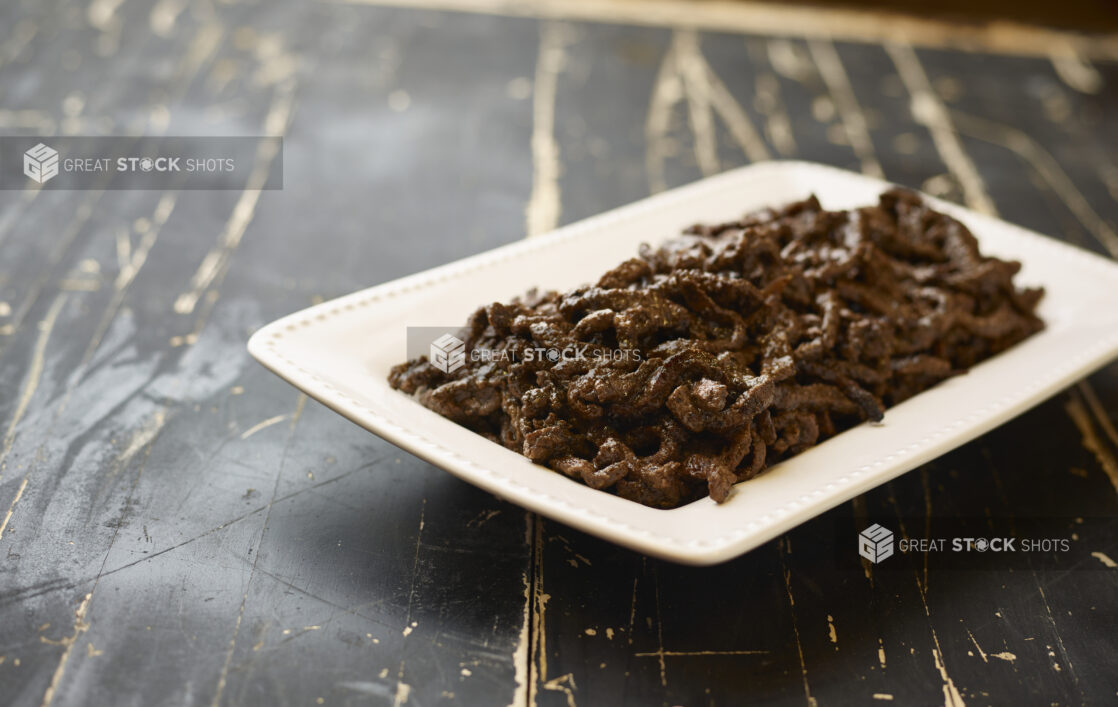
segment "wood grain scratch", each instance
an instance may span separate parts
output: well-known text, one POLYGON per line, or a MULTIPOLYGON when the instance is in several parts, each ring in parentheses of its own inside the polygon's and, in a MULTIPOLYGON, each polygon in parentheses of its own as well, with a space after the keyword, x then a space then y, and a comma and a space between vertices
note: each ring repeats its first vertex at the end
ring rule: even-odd
POLYGON ((685 651, 659 650, 651 652, 637 652, 633 653, 634 657, 653 657, 657 658, 670 657, 687 657, 722 656, 766 655, 771 653, 767 650, 753 650, 743 649, 741 650, 695 650, 685 651))
MULTIPOLYGON (((88 606, 101 580, 105 575, 105 566, 119 536, 123 524, 119 524, 115 528, 90 591, 86 594, 76 613, 73 635, 55 642, 56 645, 65 645, 66 647, 43 699, 42 707, 48 707, 60 682, 75 641, 80 633, 83 633, 89 629, 89 625, 85 620, 88 606)), ((129 489, 124 502, 126 506, 131 503, 146 465, 146 457, 129 489)), ((149 435, 145 447, 149 454, 153 441, 163 425, 159 425, 153 434, 149 435)), ((157 419, 162 419, 166 412, 165 407, 156 413, 157 419)), ((91 648, 89 654, 92 658, 95 653, 91 648)))
MULTIPOLYGON (((932 537, 931 528, 933 511, 932 506, 932 498, 928 468, 928 464, 920 468, 921 489, 924 505, 924 537, 932 537)), ((922 552, 923 586, 925 593, 929 585, 929 551, 922 552)))
POLYGON ((755 103, 758 110, 766 116, 766 134, 779 153, 786 156, 796 154, 797 148, 792 123, 781 96, 779 80, 773 72, 760 72, 755 79, 755 103))
MULTIPOLYGON (((1032 576, 1036 587, 1044 605, 1046 612, 1046 618, 1057 644, 1060 656, 1067 666, 1072 678, 1073 683, 1078 687, 1079 685, 1079 678, 1075 667, 1067 650, 1061 634, 1056 623, 1055 618, 1042 583, 1036 572, 1032 571, 1032 576)), ((1057 663, 1056 670, 1060 670, 1057 663)))
POLYGON ((809 49, 820 74, 837 109, 848 141, 861 163, 861 172, 882 179, 884 174, 881 166, 877 159, 864 115, 855 95, 846 71, 832 42, 817 38, 808 43, 809 49))
POLYGON ((158 36, 166 38, 171 36, 179 15, 185 8, 188 0, 157 0, 150 11, 148 20, 150 29, 158 36))
POLYGON ((719 78, 707 64, 700 53, 697 57, 702 60, 709 86, 711 103, 716 112, 726 125, 731 136, 738 144, 751 162, 758 162, 770 159, 771 155, 763 140, 745 111, 719 78))
MULTIPOLYGON (((631 647, 633 643, 633 631, 634 627, 638 593, 638 587, 639 575, 634 575, 632 596, 631 597, 631 607, 627 631, 628 643, 631 647)), ((642 567, 644 563, 644 558, 642 558, 642 567)))
POLYGON ((927 602, 926 589, 917 574, 915 577, 919 595, 924 613, 929 622, 929 628, 933 644, 932 652, 935 666, 940 676, 945 707, 966 707, 961 694, 947 670, 946 664, 942 657, 942 650, 937 633, 931 623, 931 613, 927 602))
POLYGON ((673 40, 661 61, 653 87, 645 123, 645 136, 646 140, 645 159, 646 172, 649 182, 650 192, 657 193, 667 188, 663 164, 665 159, 674 151, 674 147, 667 137, 670 126, 673 107, 682 99, 683 91, 682 80, 677 67, 677 42, 673 34, 673 40))
POLYGON ((532 707, 537 706, 538 695, 537 684, 545 684, 548 679, 546 632, 546 606, 550 597, 544 590, 543 576, 544 528, 542 517, 534 513, 532 577, 532 593, 531 660, 529 674, 528 704, 532 707))
POLYGON ((967 634, 978 653, 980 657, 984 663, 988 663, 987 653, 983 650, 969 629, 967 629, 967 634))
POLYGON ((1065 405, 1065 410, 1079 431, 1083 447, 1094 456, 1118 493, 1118 461, 1099 436, 1078 391, 1073 391, 1065 405))
POLYGON ((1078 52, 1074 46, 1068 45, 1055 45, 1050 49, 1049 56, 1056 74, 1066 85, 1084 94, 1096 94, 1100 92, 1104 83, 1102 77, 1089 60, 1078 52))
POLYGON ((410 698, 411 690, 411 686, 403 681, 405 661, 401 661, 399 671, 398 671, 395 691, 393 697, 393 707, 398 707, 407 703, 410 698))
POLYGON ((965 701, 948 673, 940 651, 938 639, 933 629, 932 635, 936 646, 932 651, 936 667, 940 674, 943 684, 942 688, 945 707, 965 707, 965 701))
MULTIPOLYGON (((1074 684, 1079 688, 1079 677, 1067 651, 1045 591, 1037 572, 1030 567, 1030 573, 1035 587, 1045 608, 1045 618, 1051 632, 1055 638, 1062 657, 1067 665, 1074 684)), ((995 481, 1002 503, 1008 508, 1010 503, 1006 496, 1000 474, 997 469, 992 463, 988 451, 983 447, 983 455, 987 460, 989 470, 995 481)), ((1014 662, 1017 656, 1009 651, 1003 651, 990 656, 1009 662, 1014 662)), ((1054 670, 1061 671, 1059 664, 1053 664, 1054 670)), ((1080 698, 1085 700, 1085 695, 1080 687, 1080 698)), ((1015 525, 1011 522, 1010 528, 1016 532, 1015 525)), ((996 614, 1000 619, 1003 615, 998 611, 996 614)), ((1023 640, 1031 641, 1031 637, 1023 640)), ((1054 652, 1049 654, 1054 657, 1054 652)))
POLYGON ((971 208, 984 214, 995 215, 996 211, 985 189, 984 183, 969 155, 965 152, 952 124, 946 108, 935 93, 914 50, 907 44, 890 43, 884 46, 897 68, 899 74, 911 97, 911 110, 914 119, 928 129, 936 148, 947 167, 962 187, 966 203, 971 208))
POLYGON ((41 702, 41 707, 49 707, 53 700, 64 673, 68 661, 78 637, 90 627, 85 619, 89 604, 93 596, 91 592, 86 594, 76 610, 72 633, 68 636, 61 639, 58 643, 65 646, 64 650, 41 702))
MULTIPOLYGON (((278 140, 262 140, 258 146, 253 167, 247 179, 245 187, 224 227, 216 245, 205 256, 191 279, 189 288, 178 296, 174 304, 174 311, 180 314, 192 313, 203 293, 222 278, 249 225, 254 218, 262 191, 268 180, 272 164, 281 149, 278 140)), ((290 121, 295 97, 295 80, 287 79, 277 84, 272 102, 264 121, 264 133, 274 138, 285 134, 290 121)))
POLYGON ((418 578, 419 558, 422 545, 422 540, 425 523, 426 498, 422 498, 421 504, 411 573, 411 581, 409 591, 406 614, 404 636, 408 635, 412 626, 412 614, 418 578))
POLYGON ((1090 554, 1107 568, 1118 568, 1118 564, 1106 554, 1100 551, 1095 551, 1090 553, 1090 554))
POLYGON ((1067 207, 1081 224, 1114 258, 1118 258, 1118 235, 1096 211, 1048 151, 1023 131, 997 122, 952 110, 950 114, 956 129, 962 134, 1001 146, 1013 152, 1035 169, 1044 182, 1067 207))
MULTIPOLYGON (((155 244, 163 226, 167 223, 176 205, 178 196, 171 191, 162 195, 157 203, 150 220, 146 220, 140 227, 140 240, 133 250, 130 235, 126 229, 119 230, 117 237, 118 274, 114 282, 114 293, 88 343, 79 366, 83 368, 89 363, 123 302, 126 292, 147 261, 148 255, 155 244)), ((67 390, 67 401, 71 391, 67 390)))
POLYGON ((575 696, 575 692, 577 688, 573 674, 567 673, 544 683, 544 688, 553 691, 560 691, 565 693, 568 707, 577 707, 575 696))
MULTIPOLYGON (((965 702, 948 671, 945 662, 942 657, 942 650, 938 636, 933 624, 929 606, 927 600, 926 586, 922 582, 920 574, 914 570, 913 575, 920 599, 923 612, 927 622, 933 646, 932 652, 935 666, 940 676, 945 707, 965 707, 965 702)), ((902 537, 909 540, 910 536, 902 517, 900 507, 896 497, 893 482, 888 482, 887 487, 889 491, 889 500, 897 515, 897 521, 902 537)), ((879 658, 884 668, 884 653, 883 642, 879 638, 879 658)))
POLYGON ((266 419, 247 429, 241 434, 240 438, 243 440, 247 439, 258 432, 269 427, 277 424, 287 419, 287 414, 282 414, 266 419))
POLYGON ((300 420, 304 412, 308 398, 307 393, 300 393, 297 399, 295 409, 291 416, 289 427, 289 431, 293 432, 300 420))
POLYGON ((789 609, 792 621, 793 635, 793 643, 796 649, 799 664, 804 695, 808 707, 817 707, 817 701, 811 691, 808 676, 808 671, 804 656, 795 606, 795 601, 791 585, 790 572, 786 560, 784 538, 778 542, 778 550, 781 569, 789 609))
POLYGON ((155 243, 161 228, 167 223, 177 203, 178 193, 169 192, 162 195, 157 203, 150 220, 136 229, 140 232, 140 240, 134 251, 131 247, 130 235, 126 231, 122 233, 123 238, 118 238, 118 250, 119 272, 113 286, 118 290, 123 290, 132 282, 146 261, 148 254, 155 243))
POLYGON ((1118 448, 1118 432, 1106 411, 1099 400, 1093 387, 1088 380, 1081 380, 1077 386, 1080 393, 1087 403, 1088 408, 1093 414, 1106 436, 1115 447, 1118 448))
POLYGON ((702 54, 697 33, 687 29, 674 32, 671 43, 663 58, 654 84, 646 121, 646 168, 652 193, 666 189, 662 161, 675 151, 667 136, 670 127, 672 110, 677 103, 686 98, 696 158, 700 170, 706 177, 720 171, 713 115, 717 115, 726 126, 731 136, 752 163, 771 158, 768 149, 746 112, 711 68, 702 54))
POLYGON ((32 355, 16 406, 0 449, 0 479, 17 434, 17 427, 25 413, 40 383, 44 368, 46 348, 60 313, 67 300, 68 295, 62 293, 57 295, 40 325, 40 330, 33 349, 32 355))
POLYGON ((29 477, 25 475, 21 481, 16 493, 12 500, 6 513, 0 525, 0 540, 2 540, 4 533, 13 514, 15 508, 22 496, 28 484, 29 477))
MULTIPOLYGON (((227 683, 229 670, 247 605, 248 596, 261 554, 258 550, 253 555, 252 562, 247 580, 224 659, 216 682, 214 696, 210 707, 219 707, 223 693, 227 683)), ((272 511, 276 502, 280 483, 287 456, 287 452, 295 433, 295 428, 291 427, 285 441, 280 463, 276 472, 272 491, 265 509, 265 514, 257 541, 257 548, 262 543, 266 533, 272 511)))
POLYGON ((167 419, 167 407, 160 407, 153 412, 132 434, 127 445, 117 457, 113 463, 121 467, 143 449, 152 443, 163 428, 167 419))
MULTIPOLYGON (((864 496, 858 496, 851 500, 851 506, 855 522, 855 532, 859 532, 869 524, 865 498, 864 496)), ((874 587, 874 578, 872 570, 873 564, 864 558, 860 559, 866 579, 871 589, 874 587)))
POLYGON ((119 24, 120 20, 115 15, 116 11, 123 2, 123 0, 93 0, 89 5, 86 12, 86 18, 91 26, 104 32, 110 31, 115 25, 119 24))
MULTIPOLYGON (((534 565, 530 565, 523 573, 524 597, 522 622, 520 627, 517 646, 513 653, 515 687, 512 701, 508 707, 521 707, 529 704, 531 670, 530 665, 532 658, 531 650, 533 595, 533 579, 534 565)), ((524 515, 525 521, 525 543, 528 548, 533 548, 534 514, 526 511, 524 515)), ((498 511, 487 511, 494 514, 498 511)))
POLYGON ((788 39, 784 38, 767 41, 766 50, 769 62, 775 71, 786 78, 797 82, 804 83, 814 76, 815 72, 812 66, 812 61, 798 46, 788 39))
POLYGON ((566 46, 570 40, 570 26, 557 22, 543 22, 540 26, 540 37, 533 92, 533 128, 531 138, 531 148, 533 164, 533 178, 531 195, 525 212, 527 237, 531 237, 552 231, 558 226, 561 208, 559 179, 561 175, 560 153, 555 134, 555 113, 558 78, 566 63, 566 46))
POLYGON ((658 650, 656 654, 658 658, 660 681, 662 687, 667 688, 666 666, 663 635, 663 619, 661 607, 659 573, 655 571, 654 576, 655 604, 656 608, 658 650))
POLYGON ((242 623, 248 594, 247 591, 242 596, 242 601, 239 608, 226 654, 215 689, 215 694, 210 707, 219 707, 222 696, 227 683, 228 672, 240 627, 242 623))
POLYGON ((677 67, 682 79, 694 141, 694 150, 697 163, 704 176, 710 176, 720 171, 717 149, 716 133, 713 119, 710 72, 702 55, 697 32, 684 30, 674 33, 677 67))

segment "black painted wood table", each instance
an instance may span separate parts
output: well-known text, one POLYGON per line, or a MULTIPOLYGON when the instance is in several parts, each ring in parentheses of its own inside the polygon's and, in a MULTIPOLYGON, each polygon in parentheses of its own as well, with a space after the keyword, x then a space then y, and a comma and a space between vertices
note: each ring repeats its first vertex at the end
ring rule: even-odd
POLYGON ((1111 366, 991 433, 722 566, 690 569, 647 558, 509 506, 350 424, 272 376, 245 354, 245 339, 262 324, 304 306, 506 243, 750 161, 797 157, 880 175, 1118 258, 1118 40, 1015 26, 957 27, 929 21, 729 3, 440 1, 269 3, 12 0, 0 7, 0 131, 5 135, 281 135, 283 190, 172 191, 29 188, 0 192, 0 703, 7 705, 382 705, 1103 704, 1118 700, 1118 533, 1118 365, 1111 366), (1086 554, 1078 564, 894 571, 837 562, 866 523, 965 518, 1065 520, 1086 554))

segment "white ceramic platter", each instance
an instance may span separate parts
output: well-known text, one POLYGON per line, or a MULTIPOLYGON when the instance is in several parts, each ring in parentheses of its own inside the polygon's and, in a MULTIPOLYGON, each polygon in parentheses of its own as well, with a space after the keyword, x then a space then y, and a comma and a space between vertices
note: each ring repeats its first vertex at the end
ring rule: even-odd
POLYGON ((686 564, 713 564, 740 555, 803 522, 968 441, 1030 408, 1118 355, 1118 264, 1057 241, 929 197, 935 207, 960 219, 974 231, 984 252, 1024 263, 1017 282, 1047 288, 1040 310, 1048 329, 1012 349, 887 411, 883 425, 863 425, 842 433, 742 484, 720 506, 707 498, 673 510, 652 509, 582 485, 460 427, 389 387, 385 378, 391 366, 405 359, 407 327, 463 324, 476 306, 517 296, 532 287, 565 289, 588 282, 635 253, 641 241, 658 242, 697 222, 716 222, 739 217, 744 212, 817 194, 825 208, 836 209, 875 203, 878 193, 891 186, 882 181, 820 165, 798 162, 774 162, 752 165, 667 192, 531 239, 333 300, 283 318, 260 329, 249 341, 250 354, 288 382, 361 426, 458 477, 520 506, 638 551, 686 564))

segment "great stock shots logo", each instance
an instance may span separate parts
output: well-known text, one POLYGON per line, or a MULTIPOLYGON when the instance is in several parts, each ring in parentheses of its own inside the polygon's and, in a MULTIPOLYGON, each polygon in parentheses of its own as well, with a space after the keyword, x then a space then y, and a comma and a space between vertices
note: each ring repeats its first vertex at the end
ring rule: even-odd
POLYGON ((44 184, 59 173, 59 153, 43 143, 39 143, 24 153, 23 162, 24 175, 40 184, 44 184))
POLYGON ((429 360, 434 367, 445 373, 451 373, 465 364, 465 345, 463 341, 450 334, 445 334, 430 344, 429 360))
POLYGON ((0 135, 0 190, 208 190, 283 189, 282 138, 270 136, 87 136, 77 135, 21 136, 0 135))
POLYGON ((880 562, 894 554, 894 536, 892 532, 879 524, 875 524, 860 532, 858 542, 858 550, 860 555, 875 564, 880 562))

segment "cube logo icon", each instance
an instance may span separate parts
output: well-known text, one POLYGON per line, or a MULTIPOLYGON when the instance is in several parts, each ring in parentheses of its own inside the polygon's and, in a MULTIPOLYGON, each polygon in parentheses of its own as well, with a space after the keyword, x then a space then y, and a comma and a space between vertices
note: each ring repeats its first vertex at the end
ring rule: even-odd
POLYGON ((894 535, 891 531, 878 524, 874 524, 860 533, 858 544, 859 554, 871 562, 878 563, 894 554, 894 535))
POLYGON ((59 173, 59 153, 41 142, 25 152, 23 162, 25 175, 40 184, 44 184, 59 173))
POLYGON ((465 364, 465 345, 463 341, 450 334, 445 334, 433 342, 430 346, 429 360, 434 367, 445 373, 451 373, 465 364))

